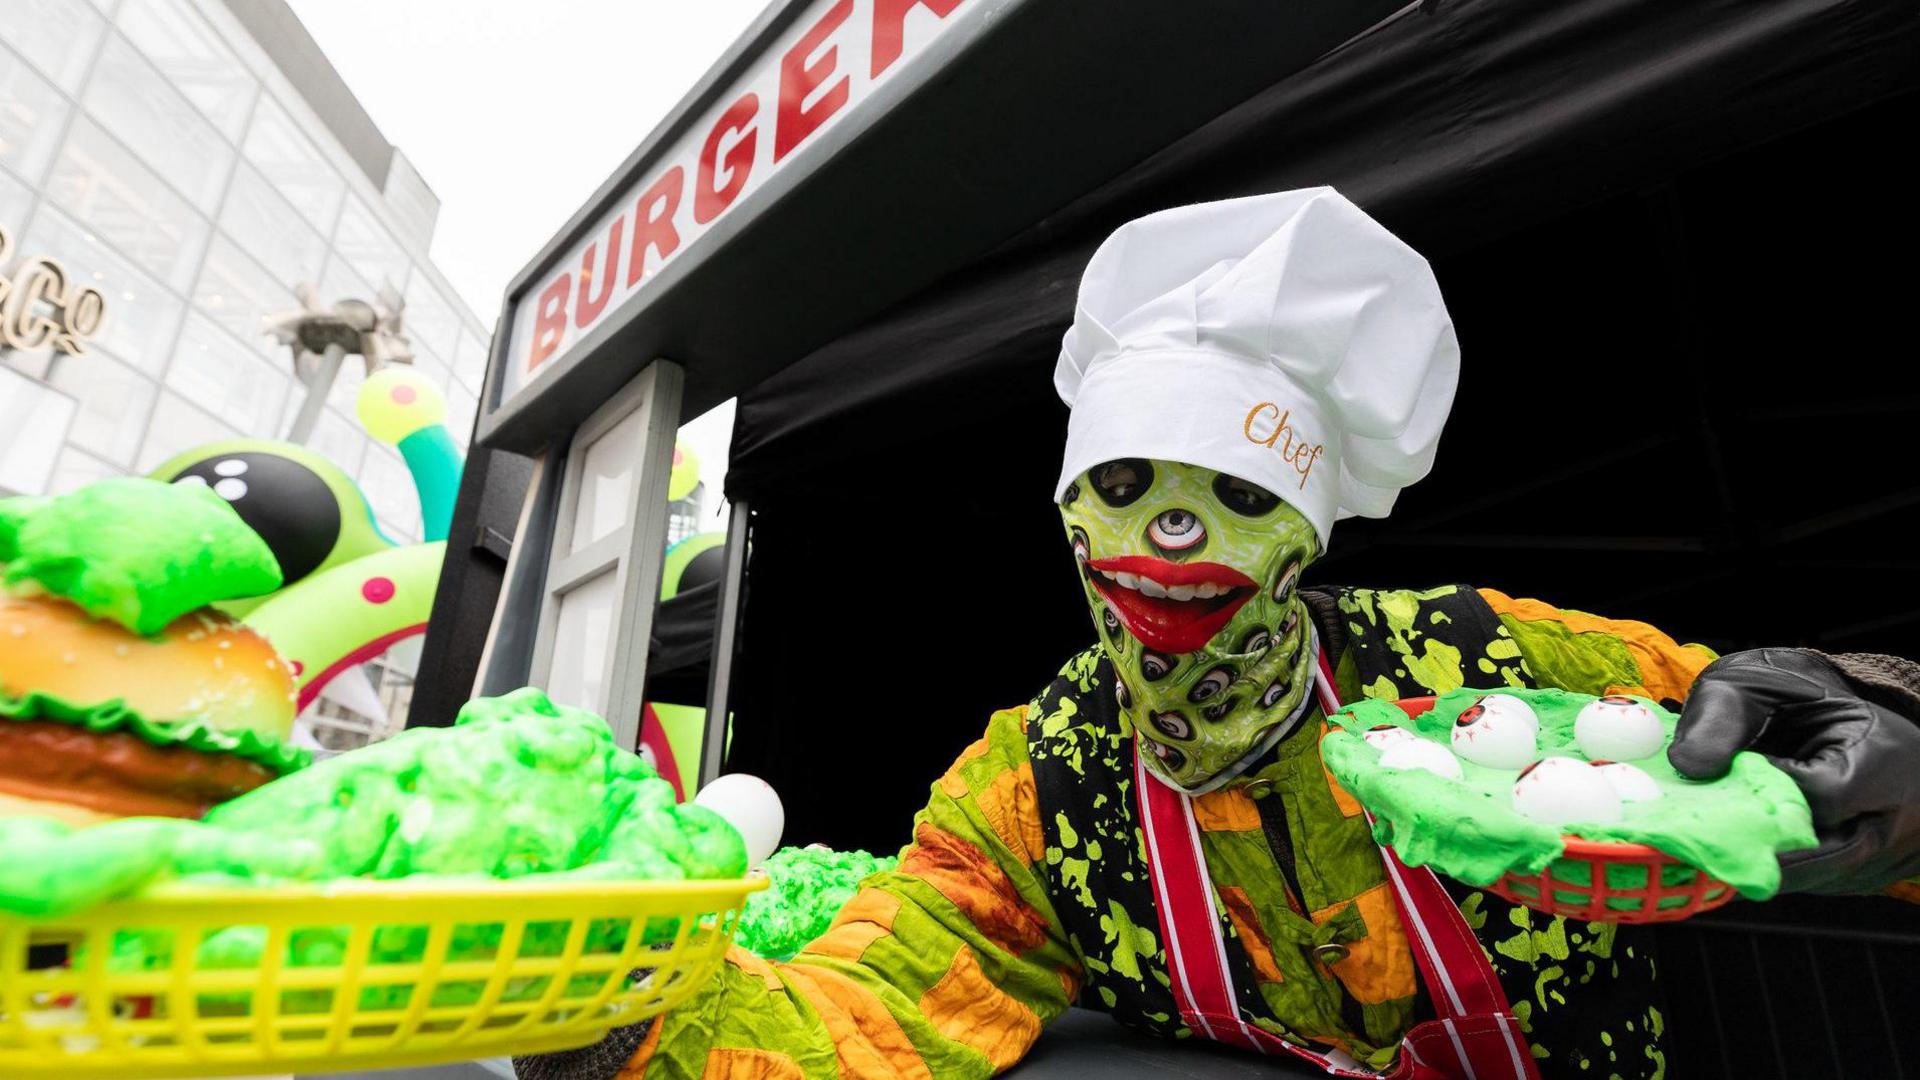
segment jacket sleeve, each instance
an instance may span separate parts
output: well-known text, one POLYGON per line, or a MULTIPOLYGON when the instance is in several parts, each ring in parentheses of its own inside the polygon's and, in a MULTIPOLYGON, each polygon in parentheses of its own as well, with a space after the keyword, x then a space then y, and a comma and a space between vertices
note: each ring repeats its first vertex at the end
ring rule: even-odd
POLYGON ((1076 996, 1081 972, 1044 889, 1045 847, 1025 733, 1025 708, 995 713, 985 736, 967 748, 932 790, 896 871, 870 877, 822 935, 788 963, 769 963, 735 946, 713 982, 657 1020, 619 1076, 624 1080, 644 1078, 987 1077, 1022 1058, 1045 1023, 1062 1013, 1076 996))
POLYGON ((1550 605, 1534 599, 1515 599, 1489 588, 1478 591, 1520 647, 1521 655, 1538 685, 1586 694, 1631 693, 1666 703, 1682 703, 1701 670, 1718 657, 1702 644, 1681 644, 1651 625, 1638 621, 1610 619, 1550 605))

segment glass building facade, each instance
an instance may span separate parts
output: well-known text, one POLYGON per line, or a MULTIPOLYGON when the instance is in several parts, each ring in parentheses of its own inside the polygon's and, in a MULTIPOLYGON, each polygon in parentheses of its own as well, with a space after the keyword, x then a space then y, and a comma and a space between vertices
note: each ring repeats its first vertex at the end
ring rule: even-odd
MULTIPOLYGON (((309 281, 323 306, 347 297, 371 300, 384 284, 401 293, 416 368, 447 389, 450 432, 465 445, 486 360, 487 331, 426 258, 438 203, 400 153, 386 144, 279 0, 0 0, 0 222, 15 239, 14 263, 42 254, 57 257, 77 283, 100 289, 107 301, 105 324, 84 355, 0 353, 0 494, 60 493, 106 476, 147 471, 182 449, 228 437, 284 437, 305 395, 286 350, 263 331, 263 318, 297 309, 294 287, 309 281), (288 42, 254 37, 262 17, 291 26, 301 63, 287 64, 288 42)), ((367 437, 353 417, 354 394, 365 373, 357 359, 346 364, 308 444, 358 479, 384 532, 398 543, 419 539, 420 521, 413 486, 398 452, 367 437)))

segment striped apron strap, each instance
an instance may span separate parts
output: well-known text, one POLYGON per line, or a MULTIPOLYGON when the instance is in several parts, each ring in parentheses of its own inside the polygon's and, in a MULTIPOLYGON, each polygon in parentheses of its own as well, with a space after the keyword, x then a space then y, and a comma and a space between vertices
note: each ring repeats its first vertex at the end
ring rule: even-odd
MULTIPOLYGON (((1148 772, 1136 744, 1135 785, 1172 991, 1184 1024, 1197 1035, 1267 1054, 1285 1054, 1312 1061, 1330 1075, 1360 1078, 1380 1076, 1341 1050, 1298 1046, 1247 1021, 1239 1007, 1225 951, 1220 917, 1189 797, 1148 772)), ((1419 966, 1441 1018, 1409 1031, 1394 1076, 1502 1080, 1539 1080, 1534 1063, 1485 956, 1457 908, 1430 870, 1405 867, 1389 849, 1380 849, 1419 966)), ((1316 689, 1328 714, 1340 707, 1326 658, 1316 650, 1316 689)))

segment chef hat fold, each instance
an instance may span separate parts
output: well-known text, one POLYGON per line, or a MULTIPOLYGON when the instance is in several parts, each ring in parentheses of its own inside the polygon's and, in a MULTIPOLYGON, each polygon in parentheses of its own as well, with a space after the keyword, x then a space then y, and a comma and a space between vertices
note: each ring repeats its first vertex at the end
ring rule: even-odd
POLYGON ((1300 510, 1325 542, 1336 517, 1386 517, 1399 491, 1427 474, 1454 396, 1459 368, 1458 344, 1438 286, 1425 259, 1333 189, 1321 187, 1176 208, 1137 219, 1116 230, 1094 255, 1082 279, 1074 322, 1064 338, 1054 383, 1071 410, 1065 459, 1054 497, 1059 501, 1077 476, 1100 462, 1127 457, 1168 459, 1213 469, 1262 485, 1300 510))

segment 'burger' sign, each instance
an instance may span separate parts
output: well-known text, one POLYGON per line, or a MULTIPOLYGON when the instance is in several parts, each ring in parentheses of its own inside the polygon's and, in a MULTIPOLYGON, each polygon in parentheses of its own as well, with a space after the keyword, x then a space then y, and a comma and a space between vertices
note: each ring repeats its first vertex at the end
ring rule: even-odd
POLYGON ((854 113, 875 88, 907 67, 926 46, 965 17, 966 0, 817 0, 716 101, 540 280, 515 302, 502 395, 503 401, 545 372, 586 333, 631 299, 664 264, 685 252, 708 229, 803 152, 826 129, 854 113))
POLYGON ((96 288, 75 286, 60 263, 46 255, 24 261, 10 276, 4 271, 13 253, 13 240, 4 227, 0 225, 0 349, 31 351, 49 347, 76 356, 86 355, 85 342, 97 333, 105 318, 105 298, 96 288))

